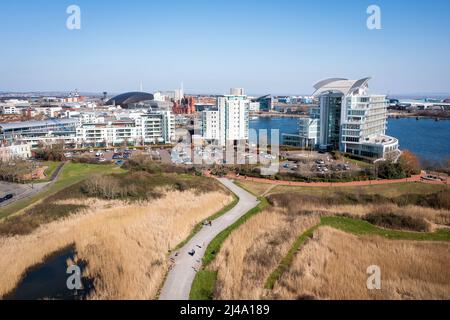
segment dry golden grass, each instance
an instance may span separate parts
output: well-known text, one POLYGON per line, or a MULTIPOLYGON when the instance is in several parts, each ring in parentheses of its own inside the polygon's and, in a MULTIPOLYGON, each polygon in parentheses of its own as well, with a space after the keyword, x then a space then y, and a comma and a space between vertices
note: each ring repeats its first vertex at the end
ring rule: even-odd
POLYGON ((306 197, 301 197, 294 200, 288 198, 284 199, 275 199, 274 206, 279 207, 286 206, 287 210, 292 213, 307 212, 313 212, 322 215, 346 215, 357 218, 361 218, 371 213, 394 213, 395 215, 421 219, 425 221, 429 224, 428 232, 433 232, 436 228, 450 227, 450 210, 432 208, 413 205, 400 206, 393 203, 380 203, 350 204, 346 205, 342 204, 331 205, 316 199, 311 200, 306 197), (288 201, 288 203, 278 203, 278 201, 288 201))
POLYGON ((215 295, 215 299, 260 299, 264 294, 264 284, 266 279, 284 255, 286 255, 295 239, 306 230, 320 222, 319 216, 309 215, 291 215, 280 209, 272 209, 261 212, 250 219, 231 234, 224 243, 211 268, 218 270, 218 276, 215 295))
POLYGON ((246 180, 237 180, 236 183, 248 191, 257 196, 261 196, 268 192, 272 189, 276 187, 276 185, 266 183, 254 182, 246 180))
POLYGON ((218 211, 233 200, 231 196, 218 191, 206 193, 199 195, 192 191, 167 191, 165 197, 150 202, 129 204, 116 201, 107 202, 87 200, 91 208, 84 213, 72 216, 64 220, 56 221, 40 227, 29 235, 10 237, 0 237, 0 297, 5 295, 16 286, 27 269, 44 261, 45 257, 71 244, 75 244, 78 258, 89 262, 84 275, 94 278, 95 291, 90 299, 154 299, 168 269, 167 252, 188 236, 195 224, 218 211))
POLYGON ((308 241, 296 255, 290 268, 275 285, 271 298, 278 299, 300 299, 305 298, 328 299, 450 299, 450 244, 439 242, 393 241, 378 237, 358 237, 327 227, 322 227, 315 232, 313 239, 308 241), (381 290, 368 290, 366 286, 367 277, 366 270, 369 265, 378 265, 381 269, 381 290))
POLYGON ((387 213, 391 212, 397 215, 423 219, 431 223, 428 232, 433 232, 438 227, 450 226, 450 210, 436 209, 411 205, 405 206, 400 206, 393 204, 381 204, 347 205, 335 205, 331 206, 312 204, 304 204, 298 209, 319 212, 329 215, 334 215, 345 214, 357 218, 361 218, 370 213, 377 212, 381 213, 382 212, 387 213))

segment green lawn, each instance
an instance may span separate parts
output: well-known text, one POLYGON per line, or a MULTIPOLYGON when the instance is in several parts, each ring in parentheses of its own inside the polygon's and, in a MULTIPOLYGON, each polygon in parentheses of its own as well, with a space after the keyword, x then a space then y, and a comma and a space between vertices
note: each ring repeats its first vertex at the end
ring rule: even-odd
POLYGON ((432 233, 416 232, 393 230, 381 228, 371 224, 367 221, 337 216, 321 217, 321 226, 328 226, 350 233, 357 235, 377 235, 393 240, 405 240, 428 241, 450 241, 450 229, 440 229, 432 233))
POLYGON ((407 194, 429 194, 445 190, 450 190, 450 186, 444 185, 438 185, 415 182, 404 182, 402 183, 398 183, 379 185, 355 186, 344 186, 322 187, 285 186, 277 186, 271 190, 271 194, 277 193, 292 192, 308 195, 323 196, 328 196, 338 192, 343 192, 363 194, 369 194, 373 195, 376 194, 391 198, 401 196, 407 194))
POLYGON ((190 293, 189 298, 191 300, 212 300, 216 282, 217 278, 217 271, 199 270, 196 275, 193 282, 190 293))
POLYGON ((46 166, 47 168, 44 173, 46 177, 47 178, 43 180, 49 180, 55 171, 61 163, 62 162, 48 161, 44 161, 46 162, 42 162, 42 166, 46 166))
POLYGON ((10 205, 0 209, 0 220, 12 214, 17 213, 30 205, 55 193, 85 179, 93 174, 100 173, 125 172, 117 166, 111 165, 85 164, 68 162, 63 168, 59 176, 57 181, 53 183, 50 187, 39 193, 29 198, 17 201, 10 205))
POLYGON ((360 167, 361 168, 370 168, 374 166, 374 164, 370 163, 360 160, 353 159, 344 156, 343 159, 345 161, 356 165, 360 167))

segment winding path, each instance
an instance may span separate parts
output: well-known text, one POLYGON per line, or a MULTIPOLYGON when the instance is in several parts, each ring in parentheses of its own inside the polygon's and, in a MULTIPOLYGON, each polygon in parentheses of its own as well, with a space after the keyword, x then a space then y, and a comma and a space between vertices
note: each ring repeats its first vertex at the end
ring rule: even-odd
POLYGON ((191 288, 196 272, 202 266, 202 259, 205 253, 206 248, 211 241, 222 231, 232 224, 251 209, 256 206, 259 202, 256 197, 236 185, 226 178, 218 178, 219 181, 239 197, 239 202, 230 210, 212 222, 212 226, 206 226, 199 232, 185 245, 170 257, 174 260, 174 266, 169 272, 159 297, 160 300, 188 300, 191 288), (195 254, 192 256, 188 253, 194 248, 195 254))

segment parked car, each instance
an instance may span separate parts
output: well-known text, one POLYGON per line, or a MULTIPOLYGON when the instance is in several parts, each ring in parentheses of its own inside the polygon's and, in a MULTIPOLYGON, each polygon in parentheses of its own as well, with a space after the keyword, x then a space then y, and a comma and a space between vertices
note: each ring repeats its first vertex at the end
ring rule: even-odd
POLYGON ((4 196, 5 197, 0 198, 0 203, 4 202, 13 198, 15 196, 12 194, 8 194, 4 196))

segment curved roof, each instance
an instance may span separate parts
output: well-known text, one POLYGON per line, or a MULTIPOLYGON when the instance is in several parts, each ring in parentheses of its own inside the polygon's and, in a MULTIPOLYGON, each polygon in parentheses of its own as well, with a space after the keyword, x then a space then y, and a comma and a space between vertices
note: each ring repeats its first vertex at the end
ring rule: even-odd
POLYGON ((107 101, 107 105, 113 105, 111 104, 119 105, 123 107, 127 108, 129 104, 133 104, 138 103, 143 101, 154 100, 154 96, 151 94, 143 92, 127 92, 114 97, 107 101))
POLYGON ((346 95, 350 94, 359 89, 367 86, 368 81, 372 78, 368 77, 358 80, 352 80, 341 78, 331 78, 323 80, 317 83, 314 87, 316 90, 312 95, 317 96, 325 92, 338 92, 342 93, 346 95))

